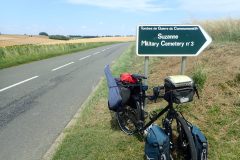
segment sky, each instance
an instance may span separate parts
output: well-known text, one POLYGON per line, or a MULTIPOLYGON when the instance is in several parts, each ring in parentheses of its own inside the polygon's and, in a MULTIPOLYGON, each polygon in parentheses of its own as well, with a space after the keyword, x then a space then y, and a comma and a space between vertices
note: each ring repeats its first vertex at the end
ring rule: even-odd
POLYGON ((135 35, 136 31, 136 26, 140 24, 186 24, 196 20, 211 20, 227 18, 240 18, 240 0, 6 0, 2 1, 0 7, 0 33, 5 34, 29 34, 36 35, 40 32, 47 32, 48 34, 77 35, 135 35))

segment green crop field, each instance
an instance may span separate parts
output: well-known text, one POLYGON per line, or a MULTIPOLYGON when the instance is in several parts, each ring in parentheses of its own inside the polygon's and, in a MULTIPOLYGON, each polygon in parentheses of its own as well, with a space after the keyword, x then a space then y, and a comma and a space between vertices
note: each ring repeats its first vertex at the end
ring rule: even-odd
POLYGON ((33 44, 25 45, 18 45, 14 46, 0 47, 0 69, 21 64, 48 58, 61 55, 89 49, 99 47, 101 46, 113 44, 113 42, 97 42, 93 43, 82 43, 66 44, 62 44, 42 45, 31 45, 33 44))

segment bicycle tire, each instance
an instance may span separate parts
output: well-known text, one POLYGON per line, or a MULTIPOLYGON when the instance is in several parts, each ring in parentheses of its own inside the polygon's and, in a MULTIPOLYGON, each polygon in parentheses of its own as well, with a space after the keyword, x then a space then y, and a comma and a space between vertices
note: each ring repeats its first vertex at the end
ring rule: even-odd
POLYGON ((138 124, 139 118, 141 114, 141 110, 140 103, 136 101, 135 103, 135 107, 129 106, 130 105, 125 105, 121 111, 115 113, 116 117, 119 126, 121 130, 125 133, 129 135, 132 135, 138 132, 138 124))
POLYGON ((178 114, 177 113, 176 120, 178 122, 179 122, 183 130, 183 131, 185 134, 188 142, 191 155, 191 160, 197 160, 197 153, 194 141, 192 135, 192 134, 189 128, 185 119, 183 118, 178 114))

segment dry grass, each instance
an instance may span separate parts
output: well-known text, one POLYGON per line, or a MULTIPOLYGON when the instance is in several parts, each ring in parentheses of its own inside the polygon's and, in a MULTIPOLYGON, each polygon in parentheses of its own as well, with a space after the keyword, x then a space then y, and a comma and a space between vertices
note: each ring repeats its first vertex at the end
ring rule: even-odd
MULTIPOLYGON (((202 67, 207 74, 207 80, 203 89, 200 95, 201 99, 199 100, 195 99, 194 103, 188 104, 182 109, 185 116, 191 122, 199 126, 207 136, 209 143, 209 154, 210 159, 238 159, 240 155, 240 125, 240 83, 239 79, 240 71, 240 59, 239 52, 240 48, 239 43, 215 43, 202 54, 198 57, 188 58, 187 63, 187 75, 191 76, 195 67, 202 67)), ((161 59, 152 65, 149 80, 150 85, 162 83, 163 78, 169 75, 179 74, 180 70, 180 58, 170 57, 172 58, 167 58, 161 59)), ((156 108, 157 104, 150 104, 148 108, 156 108)))
POLYGON ((60 40, 54 40, 47 38, 49 37, 43 36, 33 36, 29 37, 31 36, 19 35, 0 35, 0 47, 10 46, 17 45, 34 44, 42 44, 53 43, 53 42, 57 43, 58 41, 61 42, 60 40))
POLYGON ((45 45, 58 44, 73 43, 79 43, 98 42, 119 42, 134 41, 135 39, 135 37, 107 37, 97 38, 79 39, 75 39, 66 41, 64 40, 57 40, 49 39, 48 37, 44 36, 35 36, 17 35, 0 35, 0 47, 10 46, 17 45, 24 45, 28 44, 45 45))
MULTIPOLYGON (((67 41, 62 41, 59 43, 83 43, 98 42, 123 42, 134 41, 135 39, 135 37, 102 37, 100 38, 93 38, 79 39, 75 39, 67 41)), ((50 42, 47 44, 53 44, 51 43, 55 44, 54 42, 50 42)), ((58 43, 60 42, 55 42, 58 43)))
MULTIPOLYGON (((135 136, 128 136, 122 133, 116 125, 116 121, 112 119, 112 115, 109 111, 106 105, 108 103, 106 102, 107 92, 106 81, 104 80, 99 86, 97 90, 87 102, 86 106, 81 115, 77 121, 76 125, 66 130, 65 129, 66 137, 63 142, 58 149, 58 150, 53 159, 55 160, 60 159, 76 160, 77 159, 90 159, 88 160, 97 159, 109 159, 113 160, 126 159, 142 159, 143 155, 142 153, 143 147, 143 143, 139 143, 135 136)), ((120 58, 115 64, 113 68, 115 76, 121 74, 119 73, 125 72, 132 66, 129 62, 130 60, 133 62, 137 62, 135 54, 135 48, 131 46, 120 58)))
MULTIPOLYGON (((200 67, 207 73, 207 80, 200 94, 201 99, 199 100, 195 97, 194 102, 185 105, 181 107, 184 116, 191 122, 199 126, 207 137, 209 142, 209 159, 216 160, 239 160, 240 158, 240 79, 240 47, 239 42, 233 42, 240 32, 239 19, 235 22, 230 19, 225 21, 201 22, 203 26, 214 39, 214 43, 198 57, 187 58, 187 69, 186 74, 191 76, 196 67, 200 67)), ((90 102, 76 126, 65 132, 69 134, 59 149, 54 159, 143 159, 143 154, 144 142, 133 136, 128 136, 120 131, 112 117, 107 107, 107 103, 106 82, 105 82, 90 102)), ((180 66, 181 58, 177 57, 150 58, 149 75, 149 85, 152 86, 162 84, 165 77, 171 75, 175 75, 180 73, 180 66)), ((119 72, 115 72, 116 74, 124 71, 138 73, 143 73, 143 58, 133 56, 129 59, 125 59, 121 61, 116 66, 119 72), (120 70, 124 65, 126 70, 120 70), (130 64, 126 66, 123 64, 130 64)), ((162 100, 157 103, 152 103, 147 106, 149 111, 158 109, 165 104, 162 100)), ((133 55, 136 50, 133 49, 128 55, 133 55)))
POLYGON ((193 21, 193 24, 199 24, 205 29, 206 29, 209 34, 210 34, 214 41, 240 41, 240 19, 232 19, 231 18, 227 19, 214 20, 206 21, 193 21))
MULTIPOLYGON (((185 117, 194 124, 200 127, 209 140, 209 159, 238 159, 240 154, 240 125, 240 65, 239 67, 240 57, 238 54, 240 47, 237 43, 215 43, 198 57, 188 58, 187 63, 187 75, 191 76, 195 68, 201 66, 207 74, 207 81, 203 89, 200 94, 201 98, 199 101, 195 96, 194 102, 184 105, 181 109, 185 117)), ((128 136, 121 132, 117 126, 115 121, 107 108, 106 89, 106 81, 96 93, 95 96, 86 108, 75 127, 67 131, 68 135, 59 149, 54 159, 142 159, 144 154, 143 149, 144 145, 143 141, 133 136, 128 136)), ((168 58, 150 58, 149 86, 162 84, 165 76, 179 74, 180 70, 180 62, 181 58, 172 57, 168 58)), ((114 67, 118 69, 115 75, 127 70, 128 72, 135 73, 143 73, 143 58, 133 56, 129 59, 123 61, 114 67), (129 60, 135 65, 128 65, 129 60), (126 64, 128 64, 126 69, 126 64), (125 68, 124 70, 120 69, 125 68)), ((158 109, 165 104, 162 100, 157 103, 149 103, 147 109, 150 111, 158 109)), ((131 54, 128 55, 134 55, 134 48, 131 54)), ((158 124, 161 124, 161 120, 159 120, 158 124)))

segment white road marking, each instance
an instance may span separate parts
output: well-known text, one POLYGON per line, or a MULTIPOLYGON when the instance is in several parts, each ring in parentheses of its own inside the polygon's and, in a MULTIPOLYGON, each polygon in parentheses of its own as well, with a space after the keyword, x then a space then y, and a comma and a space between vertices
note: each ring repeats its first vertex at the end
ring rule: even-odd
POLYGON ((16 86, 24 83, 39 77, 40 76, 35 76, 33 77, 20 82, 14 84, 10 86, 6 87, 2 89, 0 89, 0 92, 2 92, 6 90, 16 86))
POLYGON ((54 69, 51 70, 54 71, 55 71, 62 68, 72 64, 75 62, 71 62, 69 63, 68 63, 59 67, 58 67, 54 69))
POLYGON ((79 59, 80 61, 87 58, 91 57, 91 55, 87 55, 89 56, 86 56, 82 58, 79 59))
POLYGON ((96 55, 100 53, 101 52, 95 52, 97 53, 93 53, 92 55, 96 55))
POLYGON ((104 52, 106 49, 101 50, 104 52))

